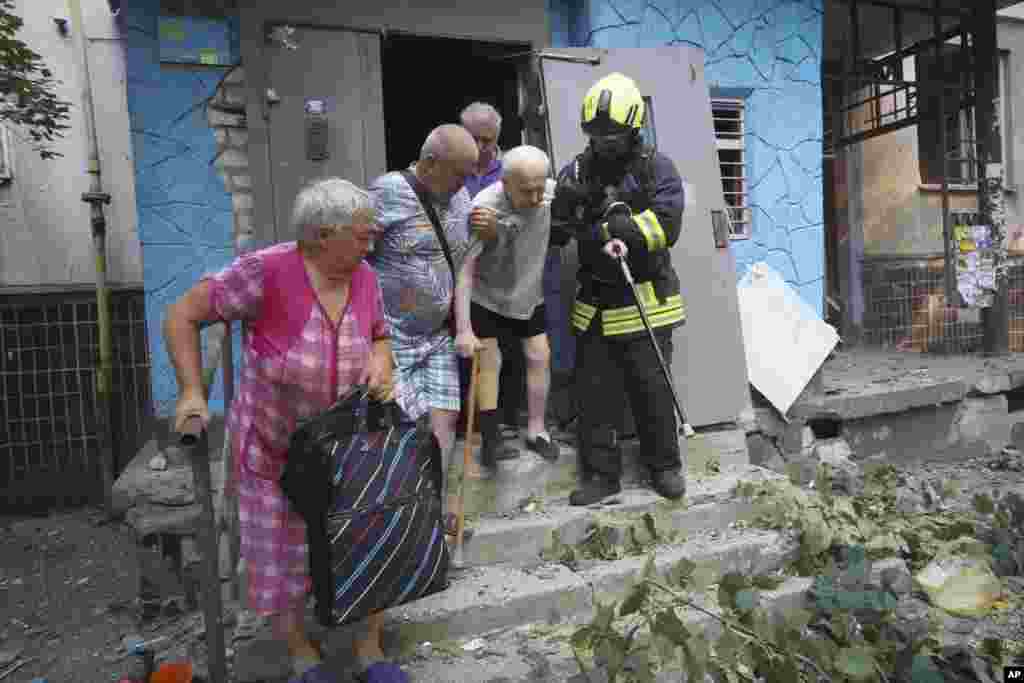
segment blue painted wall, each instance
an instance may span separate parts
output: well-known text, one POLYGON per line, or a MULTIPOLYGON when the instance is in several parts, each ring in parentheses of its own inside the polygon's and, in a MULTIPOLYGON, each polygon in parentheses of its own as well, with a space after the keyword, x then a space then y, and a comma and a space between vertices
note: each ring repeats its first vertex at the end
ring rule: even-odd
POLYGON ((753 221, 753 239, 733 241, 740 277, 755 261, 766 261, 796 287, 805 301, 822 315, 824 256, 822 161, 822 97, 820 75, 823 9, 819 0, 551 0, 553 46, 584 46, 606 48, 648 47, 675 43, 693 44, 706 50, 706 78, 712 87, 748 89, 746 150, 753 221))
MULTIPOLYGON (((231 201, 212 163, 217 151, 214 134, 207 124, 204 102, 215 90, 227 68, 195 65, 160 65, 158 35, 159 0, 136 0, 123 6, 120 16, 127 45, 128 79, 127 97, 132 132, 139 233, 142 248, 148 337, 152 364, 152 386, 157 417, 172 416, 177 393, 176 381, 163 342, 161 327, 166 306, 192 287, 203 273, 220 269, 233 257, 233 221, 231 201)), ((221 386, 216 382, 210 408, 221 413, 223 409, 221 386)))

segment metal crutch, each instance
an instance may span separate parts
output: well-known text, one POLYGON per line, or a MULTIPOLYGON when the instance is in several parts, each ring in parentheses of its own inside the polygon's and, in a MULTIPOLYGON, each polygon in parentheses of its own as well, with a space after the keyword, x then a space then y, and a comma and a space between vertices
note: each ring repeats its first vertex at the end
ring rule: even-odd
POLYGON ((682 424, 682 432, 687 438, 692 436, 696 433, 687 421, 672 378, 650 324, 644 304, 638 293, 633 277, 625 258, 621 252, 616 251, 615 259, 619 261, 623 274, 629 285, 641 316, 642 322, 647 332, 659 362, 663 374, 669 387, 676 410, 682 424))

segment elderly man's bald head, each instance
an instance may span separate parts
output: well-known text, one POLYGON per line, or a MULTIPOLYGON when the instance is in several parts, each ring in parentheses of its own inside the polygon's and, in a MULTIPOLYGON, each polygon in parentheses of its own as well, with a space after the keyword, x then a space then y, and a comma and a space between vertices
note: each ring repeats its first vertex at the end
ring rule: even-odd
POLYGON ((443 197, 451 197, 462 188, 467 177, 473 173, 478 159, 478 151, 474 139, 466 129, 456 124, 444 124, 432 130, 422 146, 419 160, 416 165, 416 175, 433 194, 443 197))
POLYGON ((503 161, 503 179, 507 179, 511 176, 519 178, 544 177, 548 174, 550 162, 547 154, 542 150, 536 147, 528 145, 522 145, 509 150, 505 155, 503 161))
POLYGON ((455 124, 444 124, 433 129, 426 139, 421 149, 420 160, 425 161, 434 160, 452 162, 464 161, 470 159, 475 163, 477 155, 477 150, 475 142, 471 134, 462 126, 455 124))
POLYGON ((548 155, 541 149, 526 144, 509 150, 504 156, 502 182, 506 194, 514 209, 531 209, 539 207, 543 203, 550 164, 548 155))

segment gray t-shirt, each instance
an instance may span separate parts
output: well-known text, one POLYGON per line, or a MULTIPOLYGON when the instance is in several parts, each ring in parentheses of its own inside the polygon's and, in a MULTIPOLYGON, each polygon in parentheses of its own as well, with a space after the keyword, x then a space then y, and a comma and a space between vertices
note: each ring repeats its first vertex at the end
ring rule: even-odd
POLYGON ((472 207, 482 206, 492 209, 497 213, 498 226, 497 239, 484 243, 472 235, 466 257, 479 253, 472 295, 473 302, 501 316, 521 320, 530 320, 536 307, 543 302, 543 276, 550 235, 550 205, 554 194, 555 180, 547 179, 543 202, 537 209, 517 210, 512 207, 500 181, 485 188, 473 199, 472 207))

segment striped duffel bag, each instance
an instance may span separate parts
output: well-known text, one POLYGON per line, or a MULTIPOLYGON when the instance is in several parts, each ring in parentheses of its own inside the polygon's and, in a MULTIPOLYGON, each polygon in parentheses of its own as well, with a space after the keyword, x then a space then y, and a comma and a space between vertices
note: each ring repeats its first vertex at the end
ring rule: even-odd
POLYGON ((432 454, 432 436, 427 428, 408 420, 395 402, 381 403, 369 399, 365 386, 357 387, 322 414, 299 425, 291 437, 286 466, 280 484, 292 507, 306 521, 309 563, 317 620, 327 628, 358 621, 372 614, 446 589, 449 556, 444 534, 441 506, 432 454))

